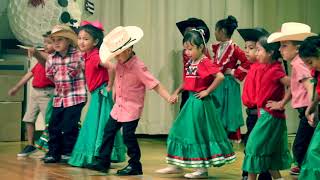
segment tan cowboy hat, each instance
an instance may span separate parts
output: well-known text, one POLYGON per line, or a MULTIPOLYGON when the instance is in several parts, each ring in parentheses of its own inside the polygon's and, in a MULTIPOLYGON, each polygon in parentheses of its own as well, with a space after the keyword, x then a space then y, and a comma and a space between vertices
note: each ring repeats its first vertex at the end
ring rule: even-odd
POLYGON ((267 42, 269 43, 283 41, 302 41, 306 38, 310 36, 314 36, 318 34, 316 34, 311 32, 311 30, 310 26, 307 25, 302 23, 292 22, 288 22, 283 24, 282 23, 281 30, 282 31, 273 33, 268 37, 267 42))
POLYGON ((52 30, 51 31, 51 35, 50 33, 49 37, 58 37, 56 36, 67 38, 71 40, 73 46, 77 46, 77 34, 67 25, 60 24, 62 25, 58 25, 54 26, 52 30))
POLYGON ((108 34, 104 37, 102 45, 101 45, 99 53, 102 64, 103 63, 110 60, 116 56, 139 41, 143 36, 143 30, 140 28, 136 26, 130 26, 122 27, 124 26, 119 26, 114 29, 108 34))

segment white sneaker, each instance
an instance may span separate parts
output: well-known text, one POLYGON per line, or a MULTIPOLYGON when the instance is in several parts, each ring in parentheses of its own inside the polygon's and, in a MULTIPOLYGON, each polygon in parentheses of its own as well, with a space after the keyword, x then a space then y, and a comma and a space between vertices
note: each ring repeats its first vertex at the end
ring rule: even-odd
POLYGON ((204 172, 196 171, 194 172, 185 174, 184 176, 185 178, 194 179, 199 179, 208 178, 208 172, 204 172))
POLYGON ((179 174, 183 172, 183 171, 180 167, 174 166, 168 166, 168 167, 161 169, 160 169, 154 172, 161 174, 179 174))

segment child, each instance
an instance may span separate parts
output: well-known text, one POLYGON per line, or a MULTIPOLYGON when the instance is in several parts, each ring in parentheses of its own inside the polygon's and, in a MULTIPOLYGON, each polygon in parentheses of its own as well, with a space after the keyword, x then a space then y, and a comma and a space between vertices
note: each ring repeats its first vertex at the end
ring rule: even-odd
MULTIPOLYGON (((208 57, 204 56, 205 44, 203 30, 194 29, 184 34, 183 44, 186 51, 190 58, 189 62, 185 65, 186 71, 184 78, 183 89, 189 91, 190 95, 185 105, 174 122, 168 136, 167 145, 167 163, 171 165, 163 169, 158 170, 157 173, 169 174, 182 172, 181 167, 186 168, 195 168, 194 172, 185 174, 184 177, 189 178, 208 178, 208 173, 207 168, 213 166, 221 166, 235 160, 235 154, 229 141, 226 133, 216 111, 216 108, 218 103, 215 96, 212 93, 223 80, 224 78, 223 74, 219 71, 219 67, 213 64, 208 57)), ((182 89, 178 88, 175 92, 172 97, 177 98, 182 89)))
POLYGON ((127 148, 127 153, 130 158, 126 167, 117 171, 117 175, 139 175, 143 174, 140 160, 141 154, 137 139, 135 133, 143 108, 146 89, 153 89, 165 99, 169 102, 170 95, 160 82, 153 77, 144 64, 135 54, 133 50, 133 45, 139 41, 143 37, 143 32, 139 27, 133 26, 124 27, 120 26, 111 31, 104 39, 103 43, 100 49, 100 58, 104 65, 107 61, 113 58, 117 59, 116 70, 116 74, 114 87, 115 99, 115 103, 110 114, 110 117, 104 130, 104 135, 100 151, 97 157, 97 163, 93 165, 88 166, 88 168, 104 172, 107 172, 110 167, 112 147, 113 147, 115 135, 122 126, 123 129, 123 138, 127 148))
POLYGON ((287 77, 281 64, 278 60, 281 56, 279 50, 280 44, 276 43, 267 44, 267 37, 262 37, 257 43, 257 58, 262 65, 257 72, 256 79, 256 91, 257 107, 259 111, 259 118, 249 137, 245 150, 246 153, 243 164, 243 170, 249 172, 248 179, 251 180, 255 180, 258 173, 269 171, 274 179, 282 179, 279 170, 281 170, 289 168, 291 163, 291 157, 288 149, 287 132, 284 110, 284 105, 289 101, 290 95, 290 91, 285 92, 285 86, 290 86, 290 79, 287 77), (269 101, 277 101, 275 105, 269 101))
MULTIPOLYGON (((306 115, 309 121, 312 126, 316 125, 314 121, 314 113, 317 108, 319 101, 320 90, 319 77, 318 75, 320 70, 320 36, 309 37, 303 41, 299 49, 299 56, 303 59, 305 63, 310 64, 316 71, 317 77, 315 77, 317 82, 315 95, 314 102, 310 105, 306 111, 306 115)), ((304 160, 302 164, 299 179, 315 180, 319 179, 320 175, 320 170, 319 168, 320 160, 319 156, 320 152, 320 143, 319 139, 320 135, 320 122, 316 127, 315 131, 310 143, 304 160)), ((315 117, 318 120, 319 117, 315 117)))
MULTIPOLYGON (((239 33, 245 42, 245 54, 250 63, 252 63, 245 79, 243 89, 242 100, 243 104, 247 107, 246 111, 247 115, 246 123, 247 127, 247 131, 246 135, 244 139, 244 145, 246 145, 249 136, 257 121, 258 117, 257 105, 256 100, 256 91, 255 80, 258 70, 259 72, 259 67, 260 63, 257 62, 256 55, 256 43, 260 37, 267 36, 268 32, 262 28, 254 28, 252 29, 237 29, 239 33)), ((268 172, 264 172, 259 175, 259 180, 271 180, 272 178, 268 172)), ((243 179, 247 179, 248 173, 249 172, 243 171, 242 175, 243 179)))
POLYGON ((283 59, 290 62, 292 68, 291 75, 291 80, 290 84, 292 97, 291 102, 292 107, 298 111, 300 120, 299 126, 296 135, 293 145, 293 154, 298 166, 291 168, 290 173, 294 175, 299 175, 300 169, 302 163, 314 132, 314 128, 309 125, 305 113, 307 107, 310 103, 312 91, 313 84, 311 83, 312 77, 309 69, 304 63, 301 59, 298 54, 298 49, 301 43, 305 38, 314 34, 310 32, 310 27, 305 24, 293 22, 283 23, 281 28, 281 32, 276 32, 270 35, 267 42, 281 42, 280 51, 283 59))
POLYGON ((225 81, 213 92, 219 100, 221 105, 219 109, 219 118, 220 116, 224 127, 226 130, 230 139, 236 142, 240 142, 241 139, 240 128, 244 123, 242 113, 240 91, 240 87, 239 83, 235 79, 235 78, 241 81, 245 78, 247 72, 250 67, 250 63, 247 59, 244 52, 231 40, 232 35, 234 31, 238 26, 238 23, 235 17, 229 15, 228 17, 217 22, 215 28, 215 33, 216 39, 220 43, 212 45, 213 57, 213 62, 220 67, 221 72, 225 75, 225 81), (240 61, 240 64, 237 62, 240 61))
MULTIPOLYGON (((187 20, 181 21, 176 23, 177 28, 178 28, 182 35, 194 28, 199 29, 203 29, 204 33, 205 42, 207 43, 209 41, 210 37, 210 31, 208 27, 204 21, 200 19, 196 18, 188 18, 187 20)), ((188 98, 189 94, 189 92, 187 91, 182 91, 181 95, 182 99, 181 97, 180 111, 188 98)), ((190 59, 190 58, 185 52, 187 51, 183 50, 182 54, 183 58, 183 65, 185 65, 190 59)), ((205 53, 210 59, 210 55, 207 49, 206 49, 205 53)), ((184 67, 183 72, 185 75, 185 69, 184 67)))
MULTIPOLYGON (((36 151, 36 146, 35 148, 34 139, 35 123, 40 111, 43 116, 46 120, 47 115, 46 112, 48 105, 54 90, 54 83, 46 77, 45 72, 45 67, 38 63, 32 68, 32 70, 25 75, 13 88, 9 90, 8 94, 13 97, 33 76, 31 93, 31 97, 28 103, 27 110, 23 118, 23 122, 25 122, 27 132, 28 144, 21 152, 17 154, 18 157, 22 157, 27 156, 36 151)), ((44 50, 45 54, 53 53, 54 49, 53 50, 53 45, 51 39, 47 36, 50 32, 44 35, 43 34, 44 40, 44 50)), ((44 143, 43 146, 46 147, 46 143, 44 143)))
MULTIPOLYGON (((83 57, 85 61, 85 75, 87 87, 91 93, 91 98, 86 117, 81 129, 76 143, 69 161, 68 160, 69 165, 83 167, 94 162, 94 157, 98 155, 102 141, 104 128, 108 120, 109 114, 113 105, 111 89, 113 84, 114 70, 113 65, 109 62, 102 64, 99 57, 99 49, 103 39, 103 25, 97 21, 91 22, 87 21, 83 21, 79 29, 78 38, 78 45, 80 50, 84 53, 83 57)), ((121 162, 125 161, 125 149, 120 132, 118 132, 116 136, 113 152, 111 158, 112 161, 121 162)))
POLYGON ((49 128, 48 128, 50 137, 49 142, 49 151, 44 159, 44 163, 56 163, 60 161, 62 155, 70 156, 77 138, 79 130, 78 126, 82 110, 87 100, 84 76, 84 63, 81 57, 81 53, 75 47, 77 43, 77 35, 68 25, 56 25, 53 29, 49 37, 53 40, 54 48, 55 52, 48 57, 47 59, 39 55, 36 50, 35 54, 39 62, 45 64, 46 68, 46 76, 51 79, 52 79, 55 85, 55 90, 53 102, 53 110, 51 119, 49 123, 49 128))

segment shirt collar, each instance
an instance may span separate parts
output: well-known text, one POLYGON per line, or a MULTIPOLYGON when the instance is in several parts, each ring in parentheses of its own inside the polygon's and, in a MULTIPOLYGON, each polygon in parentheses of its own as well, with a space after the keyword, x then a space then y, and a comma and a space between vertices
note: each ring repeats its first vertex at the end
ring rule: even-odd
POLYGON ((123 63, 117 63, 126 68, 130 68, 131 69, 133 65, 134 64, 135 64, 137 60, 137 56, 135 55, 133 55, 129 60, 122 64, 123 63))
POLYGON ((290 64, 293 65, 299 63, 300 58, 301 59, 299 55, 296 55, 293 59, 290 64))
POLYGON ((86 60, 90 59, 90 57, 94 55, 99 54, 99 49, 97 48, 95 48, 90 51, 83 54, 83 58, 86 60))
MULTIPOLYGON (((75 53, 77 51, 76 48, 69 46, 68 50, 66 54, 66 56, 70 56, 70 55, 75 53)), ((58 56, 62 57, 60 53, 56 51, 53 53, 53 56, 58 56)))

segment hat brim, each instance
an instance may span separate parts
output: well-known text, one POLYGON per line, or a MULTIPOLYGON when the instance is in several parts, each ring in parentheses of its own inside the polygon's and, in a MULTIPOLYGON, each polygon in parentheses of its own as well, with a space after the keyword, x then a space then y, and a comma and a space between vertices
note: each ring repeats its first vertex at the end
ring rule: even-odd
MULTIPOLYGON (((132 40, 132 41, 127 44, 120 49, 115 52, 111 52, 111 51, 106 45, 106 43, 102 43, 101 48, 100 46, 99 54, 101 62, 104 63, 108 61, 109 61, 122 52, 138 42, 143 36, 144 34, 141 28, 140 28, 136 26, 127 26, 123 28, 128 32, 128 33, 132 40)), ((107 34, 106 38, 108 36, 107 34)))
POLYGON ((270 43, 282 41, 302 41, 306 39, 306 38, 311 36, 315 36, 318 34, 312 33, 301 33, 293 34, 289 34, 278 32, 274 33, 273 33, 268 37, 267 42, 270 43))
POLYGON ((245 40, 243 41, 252 41, 257 42, 261 37, 269 35, 268 34, 268 32, 264 29, 261 28, 257 29, 253 28, 251 29, 237 29, 237 30, 242 38, 245 40))
POLYGON ((204 27, 205 29, 204 28, 205 33, 204 37, 206 42, 208 42, 210 38, 210 31, 208 27, 204 21, 200 19, 186 19, 188 20, 181 21, 176 23, 176 25, 182 35, 184 35, 185 31, 188 27, 193 27, 197 28, 200 27, 204 27))
POLYGON ((72 45, 76 47, 77 45, 77 40, 78 38, 76 33, 68 31, 69 30, 64 30, 56 32, 55 32, 49 35, 50 39, 52 37, 58 37, 56 36, 67 38, 71 40, 72 41, 72 45))

